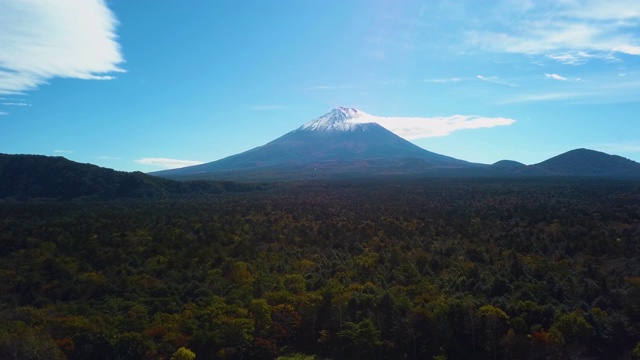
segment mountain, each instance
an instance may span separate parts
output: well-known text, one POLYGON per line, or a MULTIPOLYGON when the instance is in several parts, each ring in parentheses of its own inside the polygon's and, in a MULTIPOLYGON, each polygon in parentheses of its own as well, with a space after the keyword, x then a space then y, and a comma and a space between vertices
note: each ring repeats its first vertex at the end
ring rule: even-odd
POLYGON ((71 200, 76 199, 89 199, 102 200, 124 198, 154 198, 177 195, 207 194, 250 189, 252 185, 227 182, 207 182, 201 181, 181 182, 155 177, 139 172, 122 172, 87 164, 80 164, 61 157, 53 157, 37 155, 16 155, 0 154, 0 199, 30 200, 37 199, 71 200))
POLYGON ((640 163, 615 155, 610 155, 602 152, 586 149, 575 149, 546 160, 540 163, 528 166, 524 173, 534 175, 575 176, 596 176, 635 177, 640 176, 640 163))
POLYGON ((376 123, 374 116, 353 108, 339 107, 264 145, 214 162, 177 169, 155 172, 150 174, 162 177, 178 179, 214 179, 218 178, 233 179, 292 179, 325 178, 341 176, 364 176, 378 174, 395 174, 420 173, 437 169, 450 169, 476 167, 480 165, 427 151, 398 136, 376 123))

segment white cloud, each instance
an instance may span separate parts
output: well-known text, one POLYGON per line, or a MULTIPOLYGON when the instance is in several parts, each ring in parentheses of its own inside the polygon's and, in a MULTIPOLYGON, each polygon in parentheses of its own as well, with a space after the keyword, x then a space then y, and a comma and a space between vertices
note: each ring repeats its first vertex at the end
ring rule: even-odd
POLYGON ((115 33, 117 21, 103 0, 57 0, 53 1, 35 0, 4 1, 0 2, 0 22, 2 28, 0 35, 0 94, 22 94, 26 91, 32 90, 54 78, 71 78, 93 80, 108 80, 113 79, 112 73, 124 71, 119 67, 123 60, 115 33))
POLYGON ((3 102, 2 105, 9 106, 26 106, 28 107, 33 105, 23 102, 3 102))
POLYGON ((638 30, 640 19, 640 2, 632 0, 620 1, 579 0, 552 2, 535 2, 530 8, 517 10, 512 9, 506 10, 502 17, 486 20, 487 27, 467 32, 467 41, 472 45, 493 51, 534 55, 545 55, 562 63, 577 65, 584 63, 592 59, 617 60, 616 54, 633 55, 640 55, 640 36, 638 30), (492 30, 496 28, 504 29, 499 31, 492 30))
POLYGON ((429 118, 417 117, 381 117, 366 114, 368 115, 350 120, 360 123, 375 122, 399 136, 409 140, 422 138, 447 136, 456 131, 470 129, 490 128, 498 126, 507 126, 516 122, 515 120, 501 117, 494 118, 470 115, 456 115, 444 117, 433 117, 429 118))
POLYGON ((586 63, 592 59, 599 59, 608 62, 621 62, 613 53, 591 53, 583 51, 578 51, 576 52, 570 52, 558 54, 547 54, 546 57, 559 62, 563 64, 570 65, 581 65, 586 63))
POLYGON ((587 1, 582 1, 577 5, 566 10, 567 14, 576 17, 593 20, 612 20, 621 21, 631 19, 636 19, 640 18, 640 3, 634 0, 600 1, 602 0, 585 0, 587 1))
POLYGON ((490 76, 476 75, 477 79, 487 82, 500 85, 510 86, 514 86, 514 85, 507 81, 503 80, 496 76, 490 76))
POLYGON ((545 77, 548 78, 549 78, 562 81, 568 81, 569 79, 560 75, 554 73, 554 74, 545 73, 545 77))
POLYGON ((173 159, 165 158, 141 158, 143 159, 134 160, 137 164, 150 165, 161 167, 166 169, 170 169, 183 167, 202 164, 203 162, 198 161, 186 160, 173 159))
POLYGON ((573 100, 583 98, 589 98, 595 95, 591 93, 579 92, 560 92, 552 93, 544 92, 542 93, 537 93, 521 94, 512 96, 505 99, 499 102, 499 104, 509 104, 518 103, 537 102, 550 101, 573 100))
POLYGON ((463 80, 464 79, 456 77, 453 77, 449 78, 445 78, 427 79, 423 80, 428 83, 444 83, 459 82, 463 80))

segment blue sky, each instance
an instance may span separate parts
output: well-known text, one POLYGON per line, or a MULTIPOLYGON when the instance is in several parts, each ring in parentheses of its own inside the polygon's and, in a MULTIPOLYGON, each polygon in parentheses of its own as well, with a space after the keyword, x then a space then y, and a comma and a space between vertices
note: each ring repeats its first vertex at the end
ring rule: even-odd
POLYGON ((427 150, 474 162, 489 163, 508 158, 531 164, 572 149, 584 147, 640 160, 640 1, 571 0, 543 1, 512 0, 484 2, 475 1, 275 0, 254 1, 156 0, 117 1, 81 0, 0 0, 0 153, 57 155, 78 161, 126 171, 150 171, 216 160, 263 144, 339 106, 349 106, 389 120, 385 126, 427 150))

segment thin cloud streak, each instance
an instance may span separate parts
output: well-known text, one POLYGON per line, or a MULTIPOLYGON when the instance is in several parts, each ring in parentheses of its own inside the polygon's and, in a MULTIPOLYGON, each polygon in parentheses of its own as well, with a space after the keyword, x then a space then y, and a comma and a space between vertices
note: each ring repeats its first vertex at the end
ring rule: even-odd
POLYGON ((545 77, 548 78, 549 78, 562 81, 568 81, 569 79, 562 76, 554 73, 554 74, 545 73, 545 77))
POLYGON ((500 85, 509 86, 513 87, 514 85, 507 81, 503 80, 496 76, 489 76, 477 75, 476 78, 482 81, 500 85))
POLYGON ((465 130, 487 128, 512 125, 517 120, 500 117, 495 118, 471 115, 455 115, 443 117, 432 117, 428 118, 418 117, 383 117, 368 115, 350 120, 359 123, 375 122, 404 139, 411 140, 423 138, 448 136, 453 132, 461 130, 465 130))
POLYGON ((524 94, 513 96, 498 102, 498 104, 504 105, 505 104, 523 103, 530 102, 551 101, 555 101, 571 99, 575 99, 587 96, 585 94, 577 92, 557 92, 555 93, 538 93, 524 94))
POLYGON ((428 83, 438 83, 436 84, 445 83, 453 83, 460 82, 464 79, 456 77, 451 77, 453 78, 447 78, 427 79, 423 80, 428 83))
POLYGON ((189 166, 203 164, 203 162, 190 160, 185 160, 165 158, 141 158, 143 159, 134 160, 134 162, 139 164, 157 166, 166 169, 171 169, 189 166))
POLYGON ((0 94, 23 95, 54 78, 70 78, 90 80, 113 80, 112 73, 125 71, 119 66, 124 61, 120 49, 115 31, 118 22, 103 0, 82 0, 26 1, 0 1, 0 21, 2 28, 0 37, 0 94))
POLYGON ((508 95, 495 103, 500 105, 531 102, 554 101, 563 101, 575 104, 587 103, 592 104, 634 103, 640 101, 640 94, 637 89, 640 88, 640 79, 633 78, 628 80, 624 77, 620 78, 614 83, 602 78, 595 78, 584 80, 580 78, 572 79, 568 79, 567 84, 570 88, 565 91, 547 92, 543 91, 537 92, 519 93, 508 95))
POLYGON ((26 103, 22 102, 18 103, 12 102, 5 102, 1 104, 5 106, 25 106, 29 107, 33 105, 26 103))

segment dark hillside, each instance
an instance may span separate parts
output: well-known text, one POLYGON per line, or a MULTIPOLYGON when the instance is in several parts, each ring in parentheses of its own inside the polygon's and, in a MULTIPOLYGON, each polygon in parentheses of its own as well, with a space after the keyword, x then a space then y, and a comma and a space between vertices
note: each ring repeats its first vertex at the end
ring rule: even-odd
POLYGON ((529 166, 534 170, 543 174, 567 176, 594 176, 625 177, 629 176, 636 177, 640 177, 640 163, 615 155, 610 155, 605 153, 587 149, 575 149, 559 155, 537 164, 529 166))
POLYGON ((155 177, 139 172, 122 172, 87 164, 80 164, 61 157, 54 157, 35 155, 14 155, 0 154, 0 199, 12 198, 18 200, 43 199, 65 200, 82 199, 155 198, 178 195, 190 195, 205 194, 252 189, 256 185, 228 182, 207 182, 203 181, 179 182, 155 177))

